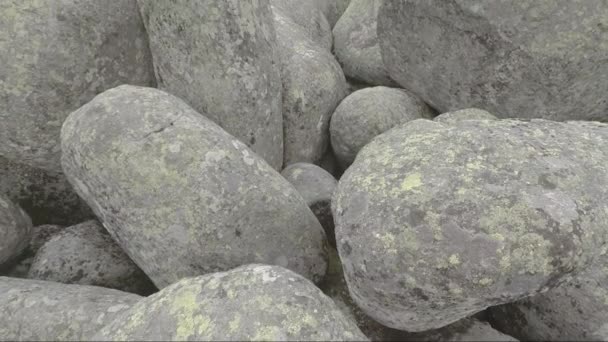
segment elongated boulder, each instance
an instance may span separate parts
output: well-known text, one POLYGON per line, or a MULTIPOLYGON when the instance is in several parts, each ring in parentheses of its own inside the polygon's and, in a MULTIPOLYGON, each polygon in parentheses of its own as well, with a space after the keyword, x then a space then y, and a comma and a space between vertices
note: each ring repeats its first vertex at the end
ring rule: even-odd
POLYGON ((310 39, 324 49, 331 52, 333 39, 332 30, 325 15, 321 10, 318 1, 286 0, 270 0, 273 10, 277 10, 286 15, 305 32, 310 39))
POLYGON ((346 76, 373 85, 395 86, 397 84, 390 77, 383 62, 376 29, 378 13, 382 0, 352 0, 350 4, 333 29, 334 43, 334 52, 343 69, 346 76))
POLYGON ((282 265, 316 281, 324 275, 326 267, 326 239, 322 228, 297 191, 264 161, 242 143, 179 99, 157 89, 129 86, 121 86, 102 93, 89 103, 70 115, 62 130, 63 167, 68 178, 82 198, 86 200, 113 237, 160 289, 184 277, 225 270, 249 263, 258 262, 282 265))
POLYGON ((479 109, 475 108, 469 108, 445 113, 439 115, 432 120, 446 124, 451 124, 459 122, 465 120, 497 120, 496 116, 484 110, 479 109))
POLYGON ((154 79, 151 56, 135 0, 111 0, 107 1, 87 0, 56 0, 52 5, 45 1, 6 0, 0 4, 0 11, 3 19, 0 23, 0 51, 11 52, 0 55, 0 114, 0 155, 10 160, 46 170, 60 171, 60 131, 63 121, 71 112, 87 102, 100 92, 124 83, 139 85, 154 85, 154 79))
POLYGON ((354 323, 345 317, 330 299, 306 279, 282 267, 262 265, 247 265, 228 271, 183 280, 141 301, 118 317, 94 336, 93 340, 228 340, 249 341, 253 340, 272 341, 309 341, 313 340, 362 341, 367 340, 354 323))
POLYGON ((97 221, 92 220, 65 229, 58 233, 41 247, 36 254, 29 269, 28 278, 51 281, 69 284, 92 285, 145 295, 156 292, 155 287, 141 270, 122 250, 97 221))
POLYGON ((608 184, 607 153, 608 125, 597 123, 563 123, 541 120, 524 121, 508 120, 470 120, 448 125, 425 120, 416 120, 379 136, 363 149, 341 179, 332 205, 336 224, 336 238, 348 285, 354 300, 366 313, 387 326, 412 331, 421 331, 444 326, 491 306, 513 301, 554 288, 585 268, 606 247, 608 216, 608 189, 597 184, 608 184))
POLYGON ((608 102, 605 95, 608 91, 608 59, 608 44, 605 38, 608 27, 608 7, 603 0, 511 0, 503 1, 465 0, 438 1, 396 0, 384 1, 378 16, 378 33, 383 61, 391 77, 403 87, 418 94, 423 100, 441 112, 470 107, 485 108, 499 117, 542 118, 556 120, 608 120, 608 102))
POLYGON ((6 262, 10 261, 16 257, 27 248, 31 236, 32 224, 30 219, 26 213, 19 207, 4 197, 0 195, 0 266, 6 262))
POLYGON ((283 127, 281 111, 281 88, 276 36, 269 1, 212 0, 200 1, 181 0, 173 1, 147 1, 140 0, 139 4, 149 36, 159 88, 179 97, 243 142, 279 171, 282 167, 283 149, 283 127))
POLYGON ((68 285, 52 282, 0 277, 0 339, 8 341, 79 341, 90 340, 96 332, 142 298, 136 295, 99 287, 76 285, 68 285))
POLYGON ((273 11, 280 54, 283 92, 284 150, 284 157, 285 165, 297 162, 315 163, 319 162, 327 148, 329 140, 329 122, 331 115, 338 104, 346 94, 346 81, 342 70, 332 54, 311 40, 301 28, 279 9, 275 7, 273 11))

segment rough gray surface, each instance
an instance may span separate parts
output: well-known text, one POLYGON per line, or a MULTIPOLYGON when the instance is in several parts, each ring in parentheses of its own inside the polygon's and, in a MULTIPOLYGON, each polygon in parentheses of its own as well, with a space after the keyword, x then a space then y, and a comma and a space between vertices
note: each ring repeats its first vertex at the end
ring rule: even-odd
POLYGON ((325 15, 321 10, 318 1, 286 0, 270 0, 273 10, 278 10, 283 14, 287 16, 303 30, 310 39, 321 47, 329 51, 331 50, 333 41, 332 30, 325 15))
POLYGON ((281 111, 281 83, 275 31, 269 1, 212 0, 200 1, 181 0, 169 1, 140 1, 139 4, 150 39, 150 45, 154 59, 154 66, 160 88, 184 100, 200 113, 217 123, 229 133, 239 139, 267 161, 275 169, 280 170, 283 164, 283 127, 281 111))
POLYGON ((396 86, 396 83, 390 77, 384 65, 376 32, 377 16, 382 0, 352 0, 350 4, 333 29, 334 43, 334 52, 343 69, 346 76, 374 85, 396 86))
POLYGON ((594 265, 571 281, 545 293, 536 295, 517 302, 496 307, 490 309, 493 324, 498 328, 523 340, 544 341, 608 341, 608 324, 606 320, 608 313, 608 267, 605 256, 598 259, 594 265))
POLYGON ((332 175, 317 165, 306 163, 295 163, 286 167, 280 174, 293 185, 298 191, 317 218, 323 227, 330 244, 335 245, 334 223, 331 208, 331 202, 334 191, 337 186, 337 181, 332 175))
POLYGON ((605 187, 596 185, 608 183, 607 153, 608 125, 593 122, 563 123, 541 120, 526 121, 506 120, 462 121, 452 126, 425 120, 415 120, 379 136, 363 149, 341 179, 332 204, 339 253, 344 265, 346 279, 353 298, 364 311, 385 325, 410 331, 419 331, 442 327, 491 306, 513 301, 553 288, 583 269, 606 247, 608 214, 608 193, 605 187))
POLYGON ((141 301, 118 317, 94 336, 94 340, 223 340, 248 341, 252 340, 275 341, 308 341, 315 340, 360 341, 367 340, 354 323, 345 317, 330 299, 306 279, 284 268, 264 265, 247 265, 230 271, 185 279, 141 301))
POLYGON ((26 213, 19 207, 6 198, 0 195, 0 266, 5 263, 12 260, 27 248, 31 235, 32 224, 30 219, 26 213))
POLYGON ((332 28, 336 25, 337 22, 346 10, 352 0, 311 0, 316 3, 320 9, 325 15, 329 23, 332 28))
POLYGON ((0 22, 0 51, 5 51, 0 56, 0 110, 0 155, 10 160, 31 166, 57 172, 61 171, 60 164, 60 131, 62 123, 69 113, 90 100, 99 92, 124 83, 140 85, 154 85, 152 62, 143 25, 140 19, 135 0, 57 0, 51 5, 46 1, 5 0, 0 3, 2 18, 0 22))
POLYGON ((484 110, 479 109, 475 108, 469 108, 445 113, 439 115, 432 120, 446 124, 453 124, 465 120, 497 120, 496 116, 484 110))
POLYGON ((156 291, 155 287, 141 270, 124 252, 97 221, 92 220, 65 229, 58 233, 38 250, 29 270, 28 278, 33 279, 52 281, 69 284, 92 285, 115 289, 144 295, 148 295, 156 291))
POLYGON ((378 33, 383 60, 392 78, 405 88, 410 90, 441 112, 470 107, 484 108, 500 117, 543 118, 554 120, 608 120, 608 100, 605 95, 608 91, 608 41, 605 37, 608 29, 608 8, 604 0, 516 0, 496 1, 474 0, 441 0, 419 1, 395 0, 383 2, 378 18, 378 33))
POLYGON ((66 227, 55 225, 40 225, 32 227, 32 232, 30 241, 28 249, 31 253, 35 253, 47 242, 54 236, 66 228, 66 227))
POLYGON ((280 51, 283 92, 284 148, 284 157, 285 165, 297 162, 317 163, 322 157, 329 143, 329 137, 328 128, 331 115, 338 104, 346 94, 346 82, 342 70, 332 54, 312 41, 287 15, 282 13, 278 8, 274 8, 274 17, 280 51))
POLYGON ((115 318, 120 313, 139 301, 142 297, 136 295, 99 287, 76 285, 68 285, 51 282, 0 277, 0 334, 0 340, 12 341, 79 341, 90 340, 93 334, 115 318))
POLYGON ((129 86, 121 86, 105 92, 72 114, 66 121, 62 130, 63 167, 69 180, 125 251, 160 289, 184 277, 229 269, 246 263, 259 262, 284 266, 316 281, 324 275, 326 267, 326 239, 322 228, 297 191, 271 167, 242 143, 179 99, 157 89, 129 86))
POLYGON ((416 119, 432 117, 432 110, 418 98, 402 89, 379 86, 359 90, 349 95, 339 104, 331 118, 330 127, 331 142, 333 150, 341 165, 345 168, 352 164, 358 152, 376 136, 396 126, 416 119))

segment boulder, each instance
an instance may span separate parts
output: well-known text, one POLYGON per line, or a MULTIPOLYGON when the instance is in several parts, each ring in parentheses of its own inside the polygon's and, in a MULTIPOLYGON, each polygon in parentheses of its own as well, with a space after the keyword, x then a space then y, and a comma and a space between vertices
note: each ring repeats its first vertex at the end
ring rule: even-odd
POLYGON ((162 288, 184 277, 225 270, 253 262, 282 265, 318 282, 326 270, 326 239, 322 228, 295 188, 245 145, 179 99, 162 91, 145 87, 121 86, 98 95, 95 99, 72 114, 65 122, 62 131, 63 167, 68 179, 82 198, 86 200, 115 240, 158 287, 162 288))
POLYGON ((352 0, 350 4, 333 29, 334 43, 334 52, 344 71, 345 75, 372 85, 396 86, 385 67, 383 62, 376 29, 378 13, 382 0, 352 0))
POLYGON ((7 262, 14 260, 17 257, 27 248, 31 234, 32 224, 30 219, 26 213, 19 207, 4 197, 0 195, 0 267, 7 262))
POLYGON ((76 285, 68 285, 52 282, 0 277, 0 334, 0 339, 8 341, 80 341, 89 340, 100 329, 142 298, 136 295, 99 287, 76 285))
POLYGON ((331 118, 330 127, 331 145, 342 167, 347 168, 355 159, 357 153, 375 137, 394 127, 412 120, 432 117, 432 110, 422 101, 410 93, 402 89, 379 86, 359 90, 349 95, 339 104, 331 118))
POLYGON ((415 332, 439 328, 494 305, 510 302, 554 288, 585 268, 606 248, 608 213, 608 189, 597 184, 608 184, 607 154, 608 125, 597 123, 562 123, 536 119, 528 122, 513 120, 467 120, 448 125, 427 120, 416 120, 380 135, 364 148, 340 180, 332 206, 336 229, 337 244, 349 289, 356 303, 370 316, 387 326, 415 332))
POLYGON ((469 108, 445 113, 439 115, 432 120, 446 124, 454 124, 464 120, 497 120, 496 116, 484 110, 479 109, 475 108, 469 108))
POLYGON ((325 15, 321 10, 318 1, 286 0, 270 0, 273 10, 278 10, 283 14, 289 17, 294 23, 298 25, 303 32, 315 43, 328 51, 331 51, 333 39, 332 30, 325 15))
POLYGON ((159 88, 181 98, 199 112, 205 115, 248 146, 279 171, 283 164, 283 127, 281 111, 281 87, 276 38, 269 1, 212 0, 200 1, 179 0, 175 1, 138 1, 149 37, 159 88))
POLYGON ((306 279, 282 267, 253 264, 240 267, 229 271, 184 279, 141 301, 103 328, 93 339, 98 341, 113 340, 216 340, 311 341, 315 340, 360 341, 367 340, 354 323, 345 317, 330 299, 306 279))
POLYGON ((337 186, 337 181, 332 175, 317 165, 305 163, 294 163, 285 168, 280 174, 293 185, 298 191, 324 228, 327 237, 331 245, 335 246, 334 224, 331 209, 331 202, 334 191, 337 186))
POLYGON ((141 270, 123 251, 97 221, 92 220, 65 229, 58 233, 38 250, 29 270, 28 278, 33 279, 52 281, 69 284, 92 285, 145 295, 156 292, 155 287, 141 270))
POLYGON ((606 39, 608 8, 603 0, 527 0, 487 1, 483 0, 423 1, 393 0, 384 2, 379 12, 377 29, 383 61, 391 77, 403 87, 417 94, 427 103, 441 112, 470 107, 484 108, 501 118, 543 118, 553 120, 608 120, 608 102, 605 95, 608 91, 608 59, 608 45, 606 39))

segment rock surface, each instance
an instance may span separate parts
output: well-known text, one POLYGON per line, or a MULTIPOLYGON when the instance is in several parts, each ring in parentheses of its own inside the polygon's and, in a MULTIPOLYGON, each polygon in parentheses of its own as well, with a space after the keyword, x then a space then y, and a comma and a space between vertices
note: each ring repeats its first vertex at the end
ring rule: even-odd
POLYGON ((469 108, 445 113, 439 115, 432 120, 446 124, 454 124, 466 120, 497 120, 496 116, 484 110, 479 109, 475 108, 469 108))
POLYGON ((297 162, 317 163, 322 157, 327 148, 329 141, 328 127, 331 115, 338 104, 346 94, 346 82, 343 72, 332 54, 308 38, 304 31, 285 14, 275 7, 274 16, 280 53, 283 94, 284 148, 284 159, 285 165, 297 162))
POLYGON ((329 23, 331 28, 333 28, 337 22, 346 10, 352 0, 313 0, 325 15, 329 23))
POLYGON ((507 120, 462 121, 452 126, 425 120, 416 120, 392 130, 376 138, 361 151, 355 162, 341 178, 332 206, 336 227, 336 239, 349 288, 354 300, 366 313, 387 326, 410 331, 420 331, 442 327, 491 306, 517 300, 555 287, 586 267, 606 247, 608 214, 606 188, 596 185, 608 183, 608 170, 605 166, 608 125, 597 123, 561 123, 542 120, 523 121, 507 120))
POLYGON ((119 314, 139 301, 143 297, 110 289, 90 286, 68 285, 51 282, 0 277, 0 334, 0 339, 10 341, 80 341, 89 340, 97 331, 110 322, 119 314))
POLYGON ((331 52, 333 40, 332 31, 325 15, 321 10, 318 1, 286 0, 270 0, 273 10, 278 10, 283 14, 287 16, 304 31, 309 38, 318 45, 331 52))
POLYGON ((121 85, 102 94, 69 116, 62 130, 63 167, 68 178, 81 197, 85 199, 113 237, 160 289, 184 277, 225 270, 253 262, 262 262, 287 267, 315 281, 323 277, 326 267, 326 239, 322 227, 296 190, 265 162, 242 143, 179 99, 156 89, 121 85))
POLYGON ((139 4, 149 36, 159 88, 179 97, 244 143, 261 156, 275 169, 280 170, 283 164, 283 127, 281 111, 281 87, 275 30, 269 1, 212 0, 200 1, 179 0, 175 1, 147 1, 139 0, 139 4))
POLYGON ((4 197, 0 196, 0 266, 5 263, 14 259, 27 248, 31 236, 32 224, 30 219, 22 209, 4 197))
POLYGON ((47 242, 56 235, 60 232, 66 228, 66 227, 55 225, 41 225, 32 227, 32 232, 30 242, 28 248, 29 251, 34 254, 47 242))
POLYGON ((350 4, 333 29, 334 43, 334 52, 343 69, 346 76, 374 85, 394 86, 397 84, 390 77, 383 62, 376 29, 378 13, 382 0, 352 0, 350 4))
POLYGON ((335 241, 334 224, 331 209, 331 202, 333 194, 337 186, 337 181, 332 175, 317 165, 305 163, 294 163, 285 168, 280 174, 293 185, 298 191, 317 218, 323 227, 330 244, 335 245, 335 241))
POLYGON ((306 279, 286 269, 277 266, 255 265, 248 265, 226 272, 185 279, 141 301, 118 317, 94 336, 94 340, 241 340, 289 341, 318 340, 360 341, 367 340, 354 323, 345 317, 330 299, 306 279))
POLYGON ((608 42, 606 38, 608 8, 603 0, 513 0, 505 1, 459 0, 446 1, 442 0, 420 1, 395 0, 384 1, 378 16, 378 33, 383 61, 391 77, 403 87, 417 94, 428 104, 442 112, 469 107, 483 108, 502 118, 511 117, 529 118, 534 117, 555 120, 608 120, 608 101, 605 95, 608 91, 608 59, 608 42))
POLYGON ((331 118, 330 127, 331 142, 333 150, 341 165, 345 168, 352 164, 358 152, 376 136, 394 127, 412 120, 432 117, 432 110, 418 98, 402 89, 379 86, 358 90, 348 96, 339 104, 331 118))
POLYGON ((92 220, 65 229, 58 233, 38 250, 29 270, 28 278, 33 279, 52 281, 69 284, 92 285, 145 295, 156 292, 155 287, 141 270, 123 251, 97 221, 92 220))

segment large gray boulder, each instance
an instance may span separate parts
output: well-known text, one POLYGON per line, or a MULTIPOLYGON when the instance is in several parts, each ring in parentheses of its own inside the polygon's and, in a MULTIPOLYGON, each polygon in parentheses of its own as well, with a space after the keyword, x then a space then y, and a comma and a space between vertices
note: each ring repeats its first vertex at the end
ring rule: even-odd
POLYGON ((273 10, 278 10, 283 14, 287 16, 304 31, 311 40, 326 50, 331 51, 333 39, 332 30, 325 15, 321 10, 321 7, 317 1, 303 0, 270 0, 273 10))
POLYGON ((200 1, 181 0, 171 1, 147 1, 140 0, 139 4, 149 36, 159 88, 179 97, 244 143, 279 171, 283 164, 283 127, 281 111, 281 83, 275 31, 269 1, 212 0, 200 1))
POLYGON ((0 195, 0 266, 6 262, 11 261, 27 248, 31 236, 32 224, 30 219, 26 213, 19 207, 6 198, 0 195))
POLYGON ((350 4, 333 29, 334 43, 334 52, 343 69, 346 76, 373 85, 395 86, 396 84, 389 76, 383 62, 376 30, 378 13, 382 0, 352 0, 350 4))
POLYGON ((336 238, 348 285, 354 300, 368 314, 386 326, 412 331, 420 331, 442 327, 491 306, 509 302, 554 288, 585 268, 606 247, 608 214, 608 189, 597 184, 608 184, 607 157, 608 125, 597 123, 563 123, 541 120, 524 121, 508 120, 469 120, 447 125, 427 120, 416 120, 378 136, 360 152, 355 162, 341 178, 332 206, 336 225, 336 238))
POLYGON ((85 199, 117 242, 154 282, 160 289, 184 277, 225 270, 249 263, 260 262, 285 266, 317 282, 324 275, 326 267, 326 239, 322 227, 296 190, 264 161, 242 143, 179 99, 160 90, 130 86, 121 86, 102 93, 89 103, 73 113, 65 122, 62 131, 63 167, 68 178, 81 197, 85 199))
POLYGON ((142 298, 136 295, 99 287, 76 285, 68 285, 51 282, 0 277, 0 334, 0 339, 8 341, 79 341, 90 340, 96 332, 142 298))
POLYGON ((367 340, 354 323, 343 315, 333 302, 309 281, 301 276, 281 267, 264 265, 247 265, 229 271, 192 278, 184 279, 141 301, 103 328, 93 339, 98 341, 113 340, 224 340, 247 341, 253 340, 272 341, 331 341, 362 341, 367 340))
POLYGON ((414 92, 430 105, 442 112, 471 107, 484 108, 500 117, 543 118, 554 120, 608 120, 608 102, 605 95, 608 91, 608 45, 605 38, 607 25, 608 7, 604 0, 518 0, 496 1, 474 0, 395 0, 384 1, 378 16, 378 33, 383 61, 392 78, 405 88, 414 92))
POLYGON ((62 123, 69 113, 87 102, 100 92, 124 83, 139 85, 154 85, 154 79, 151 57, 144 29, 134 0, 59 0, 55 2, 8 0, 0 3, 0 12, 3 19, 0 23, 0 51, 5 51, 0 56, 0 117, 0 155, 12 161, 47 170, 60 171, 60 131, 62 123))
POLYGON ((273 11, 280 53, 283 93, 284 147, 284 157, 285 165, 297 162, 315 163, 319 162, 327 148, 329 141, 329 122, 331 115, 338 104, 346 94, 346 81, 342 70, 331 52, 320 46, 310 39, 303 30, 278 8, 274 7, 273 11))
POLYGON ((349 95, 339 104, 331 118, 330 127, 330 133, 332 148, 341 165, 345 168, 352 164, 359 151, 375 137, 394 127, 412 120, 432 117, 432 110, 423 102, 414 95, 402 89, 379 86, 359 90, 349 95))
POLYGON ((52 281, 69 284, 92 285, 145 295, 155 292, 155 287, 141 270, 124 252, 97 221, 92 220, 65 229, 57 233, 38 250, 29 270, 28 278, 33 279, 52 281))

